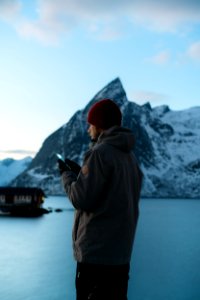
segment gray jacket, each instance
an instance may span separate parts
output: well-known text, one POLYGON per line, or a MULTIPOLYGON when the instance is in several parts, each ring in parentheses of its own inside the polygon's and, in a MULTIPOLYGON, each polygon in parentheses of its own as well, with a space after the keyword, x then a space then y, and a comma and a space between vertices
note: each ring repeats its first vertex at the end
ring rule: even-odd
POLYGON ((134 138, 132 132, 128 129, 121 127, 115 126, 105 131, 100 135, 96 144, 86 154, 82 168, 77 178, 73 172, 64 172, 62 176, 64 188, 69 198, 76 210, 73 232, 73 243, 75 259, 79 262, 114 265, 125 264, 130 262, 135 233, 138 217, 138 205, 142 178, 142 174, 139 168, 132 150, 134 143, 134 138))

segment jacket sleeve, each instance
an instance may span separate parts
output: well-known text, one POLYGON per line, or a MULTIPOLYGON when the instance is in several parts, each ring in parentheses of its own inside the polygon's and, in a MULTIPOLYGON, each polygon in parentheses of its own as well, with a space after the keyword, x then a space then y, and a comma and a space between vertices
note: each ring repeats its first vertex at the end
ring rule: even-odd
POLYGON ((79 175, 76 180, 72 172, 64 172, 62 176, 63 184, 65 190, 72 204, 76 209, 80 210, 89 211, 93 211, 102 197, 106 190, 107 181, 106 179, 108 176, 108 168, 102 158, 98 150, 94 150, 81 169, 79 175))

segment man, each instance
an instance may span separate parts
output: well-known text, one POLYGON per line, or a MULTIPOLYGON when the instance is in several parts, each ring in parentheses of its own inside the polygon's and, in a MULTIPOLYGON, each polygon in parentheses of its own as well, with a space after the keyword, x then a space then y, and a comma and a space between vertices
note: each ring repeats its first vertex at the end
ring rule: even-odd
POLYGON ((135 233, 138 217, 138 205, 141 187, 142 175, 132 151, 134 144, 134 137, 131 130, 121 127, 122 116, 119 108, 111 99, 103 99, 92 106, 89 111, 88 118, 89 127, 88 132, 93 142, 91 149, 87 152, 80 173, 77 166, 71 160, 66 160, 66 164, 59 163, 64 188, 69 198, 76 210, 75 221, 73 231, 73 239, 74 255, 77 262, 76 284, 77 300, 95 299, 108 300, 123 300, 127 299, 127 294, 129 274, 129 267, 135 233))

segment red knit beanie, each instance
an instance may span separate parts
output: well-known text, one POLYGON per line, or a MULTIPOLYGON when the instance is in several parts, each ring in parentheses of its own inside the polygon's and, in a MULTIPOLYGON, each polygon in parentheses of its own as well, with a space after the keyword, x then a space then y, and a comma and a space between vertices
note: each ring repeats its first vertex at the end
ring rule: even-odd
POLYGON ((91 124, 99 128, 103 129, 107 129, 115 125, 121 126, 122 115, 120 110, 118 106, 112 100, 108 99, 103 99, 94 104, 90 109, 88 113, 88 117, 87 119, 89 124, 91 124))

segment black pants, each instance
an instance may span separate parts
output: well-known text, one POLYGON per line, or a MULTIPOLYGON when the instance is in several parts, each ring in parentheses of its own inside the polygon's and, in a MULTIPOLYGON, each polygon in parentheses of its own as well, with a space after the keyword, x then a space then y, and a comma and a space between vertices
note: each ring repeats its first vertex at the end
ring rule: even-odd
POLYGON ((129 273, 129 268, 130 268, 129 264, 123 265, 117 265, 113 266, 88 264, 84 263, 77 263, 76 280, 76 286, 77 300, 127 300, 127 296, 129 273))

